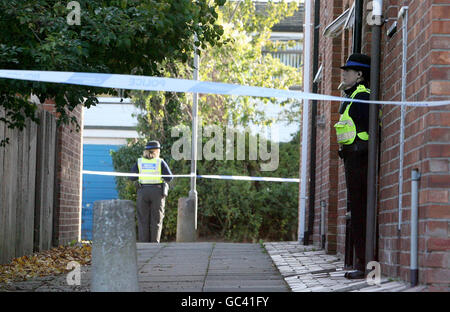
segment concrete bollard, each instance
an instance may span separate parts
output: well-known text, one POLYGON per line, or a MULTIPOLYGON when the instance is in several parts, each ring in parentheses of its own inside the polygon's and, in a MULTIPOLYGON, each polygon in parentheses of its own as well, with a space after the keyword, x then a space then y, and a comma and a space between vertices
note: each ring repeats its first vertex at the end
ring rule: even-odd
POLYGON ((195 209, 195 204, 194 199, 189 197, 185 198, 179 198, 178 203, 177 227, 176 240, 178 242, 192 242, 196 241, 196 228, 195 224, 196 220, 195 209))
POLYGON ((126 200, 103 200, 94 202, 93 215, 93 233, 91 285, 91 291, 96 292, 134 292, 139 291, 138 281, 136 239, 135 211, 133 202, 126 200))

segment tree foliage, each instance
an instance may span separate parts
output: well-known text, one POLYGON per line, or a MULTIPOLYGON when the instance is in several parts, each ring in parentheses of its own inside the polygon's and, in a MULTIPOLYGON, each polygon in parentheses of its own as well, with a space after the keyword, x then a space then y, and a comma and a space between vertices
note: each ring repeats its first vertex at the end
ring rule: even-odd
MULTIPOLYGON (((284 64, 270 53, 283 50, 296 43, 294 41, 282 42, 274 41, 270 39, 272 32, 271 28, 285 18, 293 15, 298 8, 298 3, 294 2, 286 3, 282 1, 275 3, 269 1, 264 12, 258 12, 251 0, 242 1, 228 1, 219 9, 217 22, 224 31, 221 38, 225 44, 208 46, 204 49, 199 49, 200 55, 200 63, 199 79, 203 81, 211 81, 271 88, 284 89, 301 85, 302 79, 301 70, 284 64)), ((288 104, 294 104, 294 110, 289 112, 300 117, 299 106, 289 101, 278 102, 274 99, 212 95, 201 95, 199 99, 199 115, 205 123, 244 125, 255 123, 267 125, 275 121, 267 118, 265 108, 261 109, 261 103, 276 103, 282 106, 288 104)), ((167 111, 164 104, 166 100, 171 99, 178 102, 177 112, 182 113, 176 121, 185 124, 189 124, 190 120, 192 97, 181 94, 154 92, 132 92, 133 97, 140 98, 135 103, 148 113, 138 128, 145 136, 160 135, 160 131, 163 127, 163 121, 172 118, 171 112, 167 111)), ((168 61, 164 63, 161 71, 165 77, 192 79, 193 75, 193 55, 191 54, 190 62, 168 61)))
MULTIPOLYGON (((218 11, 218 23, 224 30, 222 40, 227 44, 210 46, 200 52, 200 80, 215 81, 281 89, 301 84, 301 74, 299 69, 284 65, 281 61, 265 51, 275 51, 286 48, 293 42, 274 42, 270 40, 271 28, 284 18, 293 14, 297 8, 298 3, 269 2, 265 12, 257 13, 251 0, 226 2, 218 11)), ((200 236, 213 236, 236 241, 254 241, 261 238, 287 240, 293 240, 296 232, 296 220, 298 201, 298 183, 286 183, 234 181, 199 179, 197 185, 199 197, 198 223, 200 236)), ((171 137, 171 130, 181 125, 190 126, 191 120, 192 95, 188 94, 161 92, 132 92, 135 105, 143 110, 143 114, 138 115, 138 128, 141 138, 111 154, 116 171, 127 172, 142 153, 145 141, 157 138, 162 144, 161 157, 165 159, 175 174, 186 174, 190 172, 190 160, 173 160, 170 147, 178 138, 171 137)), ((270 125, 274 120, 267 119, 264 109, 258 109, 261 103, 277 103, 284 106, 287 102, 278 103, 273 99, 257 99, 253 98, 215 95, 201 95, 199 99, 199 113, 203 126, 216 124, 223 128, 230 126, 246 126, 250 124, 270 125)), ((290 143, 280 143, 280 163, 277 170, 269 172, 261 172, 258 161, 250 160, 202 160, 197 162, 198 174, 213 174, 255 176, 298 177, 299 151, 299 138, 297 134, 290 143)), ((177 178, 172 183, 167 201, 162 238, 168 240, 175 239, 178 198, 187 196, 190 184, 187 178, 177 178)), ((192 54, 189 63, 165 61, 162 71, 163 76, 192 79, 192 54)), ((125 178, 116 178, 121 198, 136 200, 136 186, 125 178)), ((203 146, 209 138, 203 137, 203 146)), ((298 109, 295 114, 300 115, 298 109)))
MULTIPOLYGON (((161 65, 168 61, 186 61, 193 49, 194 44, 205 49, 209 45, 220 44, 220 37, 223 33, 222 27, 216 23, 218 17, 215 8, 226 0, 181 0, 177 1, 165 0, 78 0, 81 8, 81 25, 71 25, 67 24, 67 17, 71 10, 66 7, 67 1, 45 0, 0 0, 0 69, 14 69, 108 73, 158 76, 162 73, 161 65), (194 41, 194 32, 198 39, 194 41)), ((0 105, 6 110, 6 117, 1 119, 8 127, 23 129, 27 118, 37 121, 35 114, 36 105, 28 100, 31 94, 37 95, 41 103, 50 98, 55 100, 60 122, 73 122, 78 125, 75 118, 70 119, 67 113, 81 103, 88 107, 97 103, 96 95, 105 93, 116 95, 118 90, 71 85, 0 79, 0 105)), ((124 96, 128 95, 126 89, 124 96)))
MULTIPOLYGON (((224 28, 223 40, 231 43, 218 47, 209 47, 200 57, 201 79, 204 80, 280 89, 287 89, 291 87, 301 85, 302 77, 300 69, 285 65, 277 58, 273 57, 269 51, 275 52, 293 45, 295 41, 281 42, 271 40, 272 27, 287 17, 292 16, 298 8, 298 2, 276 2, 268 1, 264 11, 258 12, 252 0, 242 0, 244 1, 230 2, 226 3, 220 11, 218 21, 224 28)), ((258 123, 267 125, 274 121, 267 118, 265 110, 258 108, 260 103, 276 103, 283 106, 291 101, 278 102, 274 99, 245 97, 215 96, 210 95, 201 98, 202 117, 209 122, 228 123, 235 125, 246 125, 250 123, 258 123)))
MULTIPOLYGON (((200 237, 210 237, 241 242, 246 241, 256 241, 260 239, 277 240, 294 240, 296 233, 298 198, 298 183, 290 183, 250 181, 238 181, 207 179, 197 179, 198 201, 198 232, 200 237)), ((280 162, 277 170, 265 172, 260 170, 261 161, 253 160, 202 160, 197 162, 197 174, 202 175, 214 174, 223 175, 285 177, 297 177, 299 172, 299 133, 289 143, 280 143, 279 150, 279 156, 280 162)), ((187 197, 190 187, 190 178, 175 178, 171 183, 169 195, 166 201, 165 214, 162 236, 162 240, 174 240, 176 236, 178 203, 179 197, 187 197)), ((121 147, 117 152, 112 151, 113 163, 116 171, 123 172, 128 172, 137 158, 141 157, 144 146, 141 142, 134 145, 121 147)), ((162 150, 163 158, 167 161, 174 174, 188 174, 190 170, 191 160, 175 160, 170 157, 170 146, 162 150)), ((117 182, 120 198, 136 201, 136 184, 124 178, 118 177, 117 182)), ((246 154, 249 149, 249 137, 246 133, 246 154)), ((210 138, 203 138, 203 147, 210 138)))
MULTIPOLYGON (((221 39, 224 44, 207 46, 204 50, 201 49, 199 78, 204 81, 214 81, 272 88, 285 89, 302 84, 302 74, 300 69, 285 65, 281 61, 265 51, 279 51, 293 45, 294 41, 280 42, 270 40, 272 32, 271 28, 285 18, 293 15, 298 8, 298 3, 294 2, 286 3, 282 1, 275 3, 269 1, 265 11, 257 12, 254 3, 250 0, 227 2, 217 10, 217 24, 224 30, 221 39)), ((134 103, 146 113, 137 116, 138 120, 137 130, 143 138, 157 138, 170 146, 170 129, 181 124, 190 125, 192 117, 192 94, 165 92, 131 91, 134 103)), ((290 100, 279 102, 274 99, 201 94, 199 98, 199 116, 204 124, 233 125, 246 126, 250 123, 268 125, 277 120, 267 117, 264 105, 261 110, 261 103, 274 103, 284 106, 289 103, 291 108, 278 119, 286 119, 286 113, 291 122, 299 122, 300 114, 299 104, 290 100)), ((191 50, 189 62, 167 59, 162 64, 160 74, 166 77, 193 79, 193 54, 191 50)))

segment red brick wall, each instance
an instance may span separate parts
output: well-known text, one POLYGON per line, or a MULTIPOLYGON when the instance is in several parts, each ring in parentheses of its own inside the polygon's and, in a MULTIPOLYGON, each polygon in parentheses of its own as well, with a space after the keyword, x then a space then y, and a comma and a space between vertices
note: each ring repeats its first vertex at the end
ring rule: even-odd
MULTIPOLYGON (((400 106, 384 105, 383 110, 381 144, 380 202, 379 209, 380 235, 379 239, 380 247, 379 255, 383 273, 393 276, 397 276, 404 280, 409 281, 410 242, 411 169, 418 168, 422 176, 420 183, 419 204, 419 282, 429 284, 438 289, 444 285, 450 286, 449 256, 450 244, 449 230, 450 214, 449 192, 450 184, 449 160, 450 154, 450 107, 422 108, 407 107, 406 111, 405 124, 405 138, 403 200, 401 230, 397 232, 398 218, 398 193, 400 118, 400 106)), ((450 92, 450 37, 448 37, 450 22, 443 20, 450 15, 450 3, 446 1, 416 1, 409 1, 407 84, 406 96, 409 101, 420 101, 448 99, 450 92)), ((381 81, 382 98, 386 100, 401 100, 402 35, 399 22, 399 31, 390 40, 383 32, 383 61, 381 81)), ((385 14, 391 18, 397 15, 401 2, 392 0, 385 3, 385 14)))
MULTIPOLYGON (((63 245, 75 240, 80 240, 81 218, 81 181, 82 159, 82 130, 77 132, 75 126, 71 125, 63 125, 58 128, 57 137, 57 154, 56 158, 57 164, 56 170, 55 189, 56 194, 54 212, 55 212, 53 242, 54 245, 63 245)), ((82 129, 82 106, 79 104, 69 116, 75 116, 79 122, 82 129)), ((40 107, 55 114, 54 101, 48 100, 40 107)))
MULTIPOLYGON (((410 216, 410 199, 411 169, 418 168, 422 175, 420 183, 419 206, 419 282, 431 285, 431 289, 442 289, 450 285, 449 255, 450 243, 450 163, 450 107, 422 108, 408 107, 406 115, 404 172, 402 222, 401 231, 397 233, 400 114, 399 106, 383 105, 381 145, 378 216, 379 228, 379 257, 383 275, 409 280, 410 216)), ((449 29, 450 3, 446 1, 426 1, 412 0, 404 2, 409 5, 407 100, 420 101, 450 99, 450 44, 449 29)), ((338 159, 335 135, 332 126, 338 119, 337 108, 339 103, 320 102, 318 113, 319 120, 323 118, 325 126, 317 129, 316 191, 315 210, 314 244, 320 244, 319 228, 320 222, 320 200, 327 201, 327 231, 331 244, 326 246, 329 253, 336 251, 342 257, 345 251, 346 186, 342 161, 338 159)), ((340 95, 337 87, 341 80, 340 66, 351 51, 352 32, 344 31, 341 37, 333 39, 323 37, 323 31, 328 24, 352 4, 352 0, 321 1, 321 19, 319 61, 324 67, 322 80, 318 93, 340 95)), ((401 100, 401 69, 402 55, 401 22, 393 38, 387 38, 386 31, 393 21, 389 21, 382 29, 381 74, 381 98, 385 100, 401 100)), ((383 10, 385 17, 394 18, 404 1, 396 0, 386 0, 383 10)), ((364 22, 362 52, 370 55, 371 30, 364 22)), ((364 11, 364 19, 368 13, 364 11)), ((364 2, 365 9, 368 1, 364 2)))

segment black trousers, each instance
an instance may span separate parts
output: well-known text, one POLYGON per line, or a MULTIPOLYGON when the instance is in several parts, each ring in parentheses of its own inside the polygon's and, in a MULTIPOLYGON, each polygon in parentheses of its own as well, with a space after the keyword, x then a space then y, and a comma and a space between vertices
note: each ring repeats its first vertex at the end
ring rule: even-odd
POLYGON ((367 182, 368 160, 368 154, 367 141, 356 140, 352 145, 344 146, 340 154, 343 158, 344 162, 346 183, 347 187, 347 207, 351 214, 351 229, 355 250, 356 263, 354 263, 354 268, 357 270, 365 271, 365 254, 366 220, 367 196, 367 182))
POLYGON ((165 198, 162 189, 160 185, 147 185, 145 186, 141 186, 137 191, 137 209, 138 231, 138 242, 155 242, 159 243, 161 235, 165 210, 165 198))

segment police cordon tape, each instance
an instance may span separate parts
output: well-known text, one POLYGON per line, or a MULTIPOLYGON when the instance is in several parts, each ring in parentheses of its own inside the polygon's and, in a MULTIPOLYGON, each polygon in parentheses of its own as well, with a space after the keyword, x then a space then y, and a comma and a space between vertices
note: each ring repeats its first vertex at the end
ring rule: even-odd
POLYGON ((104 171, 99 171, 83 170, 82 172, 83 174, 96 175, 112 176, 129 177, 149 176, 156 177, 173 177, 178 178, 182 177, 186 178, 194 177, 208 179, 238 180, 247 181, 254 181, 277 182, 292 182, 299 183, 301 179, 293 178, 287 178, 265 177, 239 176, 214 175, 192 175, 188 174, 178 175, 153 175, 133 173, 108 172, 104 171))
MULTIPOLYGON (((284 99, 331 101, 347 101, 348 98, 325 95, 319 94, 260 87, 256 87, 233 84, 171 78, 131 75, 115 74, 48 71, 16 70, 0 70, 0 78, 54 83, 79 85, 96 87, 134 90, 184 92, 207 94, 216 94, 242 96, 267 97, 271 98, 284 99)), ((261 177, 237 176, 211 175, 197 175, 198 178, 237 180, 277 182, 300 182, 301 179, 261 177)), ((380 101, 352 100, 355 102, 374 104, 384 104, 427 107, 434 106, 450 105, 450 100, 446 101, 414 102, 380 101)), ((83 170, 83 174, 88 174, 118 176, 138 176, 140 174, 108 172, 91 171, 83 170)), ((171 175, 171 177, 191 177, 194 175, 171 175)))
MULTIPOLYGON (((348 98, 296 91, 259 87, 246 86, 234 84, 181 79, 119 74, 90 73, 51 71, 12 70, 0 70, 0 78, 45 82, 65 84, 71 84, 107 88, 112 88, 130 90, 162 91, 177 92, 188 92, 192 93, 263 97, 282 99, 287 99, 329 101, 347 101, 348 98)), ((414 102, 382 101, 352 100, 355 102, 374 104, 384 104, 427 107, 434 106, 450 105, 450 100, 444 101, 414 102)))

